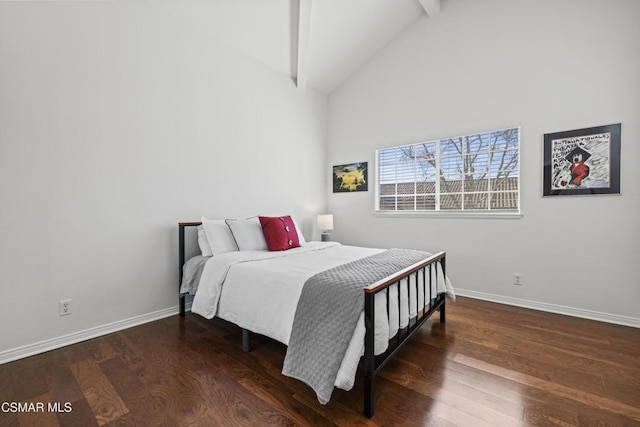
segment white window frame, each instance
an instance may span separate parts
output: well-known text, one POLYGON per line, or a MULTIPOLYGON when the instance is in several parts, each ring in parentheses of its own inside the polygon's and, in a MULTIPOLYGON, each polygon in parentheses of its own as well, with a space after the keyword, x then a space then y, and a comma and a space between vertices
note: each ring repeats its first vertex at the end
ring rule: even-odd
MULTIPOLYGON (((442 138, 414 143, 382 148, 375 151, 375 188, 374 215, 379 216, 408 217, 454 217, 459 218, 463 217, 476 218, 518 218, 522 217, 521 194, 521 164, 520 160, 521 146, 521 131, 520 126, 509 126, 503 128, 457 136, 442 138), (517 155, 517 209, 491 209, 491 194, 499 193, 491 190, 489 173, 487 193, 488 201, 487 209, 459 209, 451 210, 441 209, 440 199, 442 195, 439 177, 442 175, 441 165, 442 155, 440 149, 442 141, 502 131, 512 129, 517 129, 518 138, 517 155), (381 194, 380 171, 380 151, 420 145, 425 144, 435 144, 436 178, 434 183, 436 204, 434 210, 416 210, 417 198, 418 194, 414 193, 414 210, 398 210, 397 201, 395 210, 385 209, 380 209, 381 194)), ((461 181, 461 194, 464 194, 464 180, 461 181)), ((397 187, 398 183, 396 180, 396 191, 394 197, 398 197, 397 187)), ((419 183, 418 179, 414 177, 414 183, 419 183)))

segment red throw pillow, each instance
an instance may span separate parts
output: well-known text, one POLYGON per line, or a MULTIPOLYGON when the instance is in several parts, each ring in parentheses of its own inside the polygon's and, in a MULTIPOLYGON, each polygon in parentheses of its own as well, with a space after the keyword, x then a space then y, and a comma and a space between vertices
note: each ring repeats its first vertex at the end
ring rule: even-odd
POLYGON ((290 216, 272 217, 267 217, 259 216, 259 220, 261 224, 263 232, 267 245, 269 251, 283 251, 300 246, 296 228, 293 221, 290 216))

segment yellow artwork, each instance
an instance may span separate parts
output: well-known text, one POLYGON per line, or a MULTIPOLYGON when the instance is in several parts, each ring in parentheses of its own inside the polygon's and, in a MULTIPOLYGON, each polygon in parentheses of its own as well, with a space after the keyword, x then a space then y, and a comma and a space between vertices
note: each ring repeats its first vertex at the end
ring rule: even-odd
POLYGON ((333 166, 333 192, 343 192, 368 191, 367 162, 333 166))

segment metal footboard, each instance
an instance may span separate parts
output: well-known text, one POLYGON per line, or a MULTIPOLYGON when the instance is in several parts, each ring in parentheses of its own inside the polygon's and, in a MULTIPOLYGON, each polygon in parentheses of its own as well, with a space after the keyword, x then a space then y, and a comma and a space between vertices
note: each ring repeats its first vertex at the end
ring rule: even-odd
MULTIPOLYGON (((445 322, 445 293, 437 294, 435 298, 430 298, 434 293, 439 273, 437 267, 439 262, 442 268, 442 275, 446 274, 446 255, 443 251, 422 261, 407 269, 364 289, 365 297, 365 325, 366 329, 365 338, 364 367, 364 414, 369 418, 373 417, 375 408, 375 375, 399 350, 403 345, 434 312, 440 311, 440 322, 445 322), (387 301, 387 319, 389 319, 390 305, 397 304, 398 310, 398 321, 401 322, 401 288, 403 280, 406 280, 407 294, 407 304, 415 304, 416 316, 410 319, 407 327, 401 329, 399 324, 396 336, 390 339, 388 349, 381 355, 375 357, 375 299, 377 294, 385 292, 387 301), (397 300, 391 301, 389 289, 394 285, 398 286, 397 300), (416 293, 415 302, 410 299, 411 292, 410 286, 415 286, 416 293), (424 307, 419 307, 419 296, 420 286, 422 291, 424 307), (431 279, 435 276, 435 280, 431 279)), ((410 311, 408 306, 406 311, 410 313, 410 311)))

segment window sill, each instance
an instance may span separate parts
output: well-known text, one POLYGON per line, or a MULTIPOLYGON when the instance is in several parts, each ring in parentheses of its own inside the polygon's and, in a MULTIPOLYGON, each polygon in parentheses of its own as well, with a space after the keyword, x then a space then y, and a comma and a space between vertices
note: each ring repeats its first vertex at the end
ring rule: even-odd
POLYGON ((403 217, 436 218, 462 218, 485 219, 520 219, 524 215, 520 212, 500 211, 484 211, 480 212, 462 211, 437 211, 429 212, 423 211, 419 212, 411 211, 374 211, 374 216, 379 217, 398 218, 403 217))

